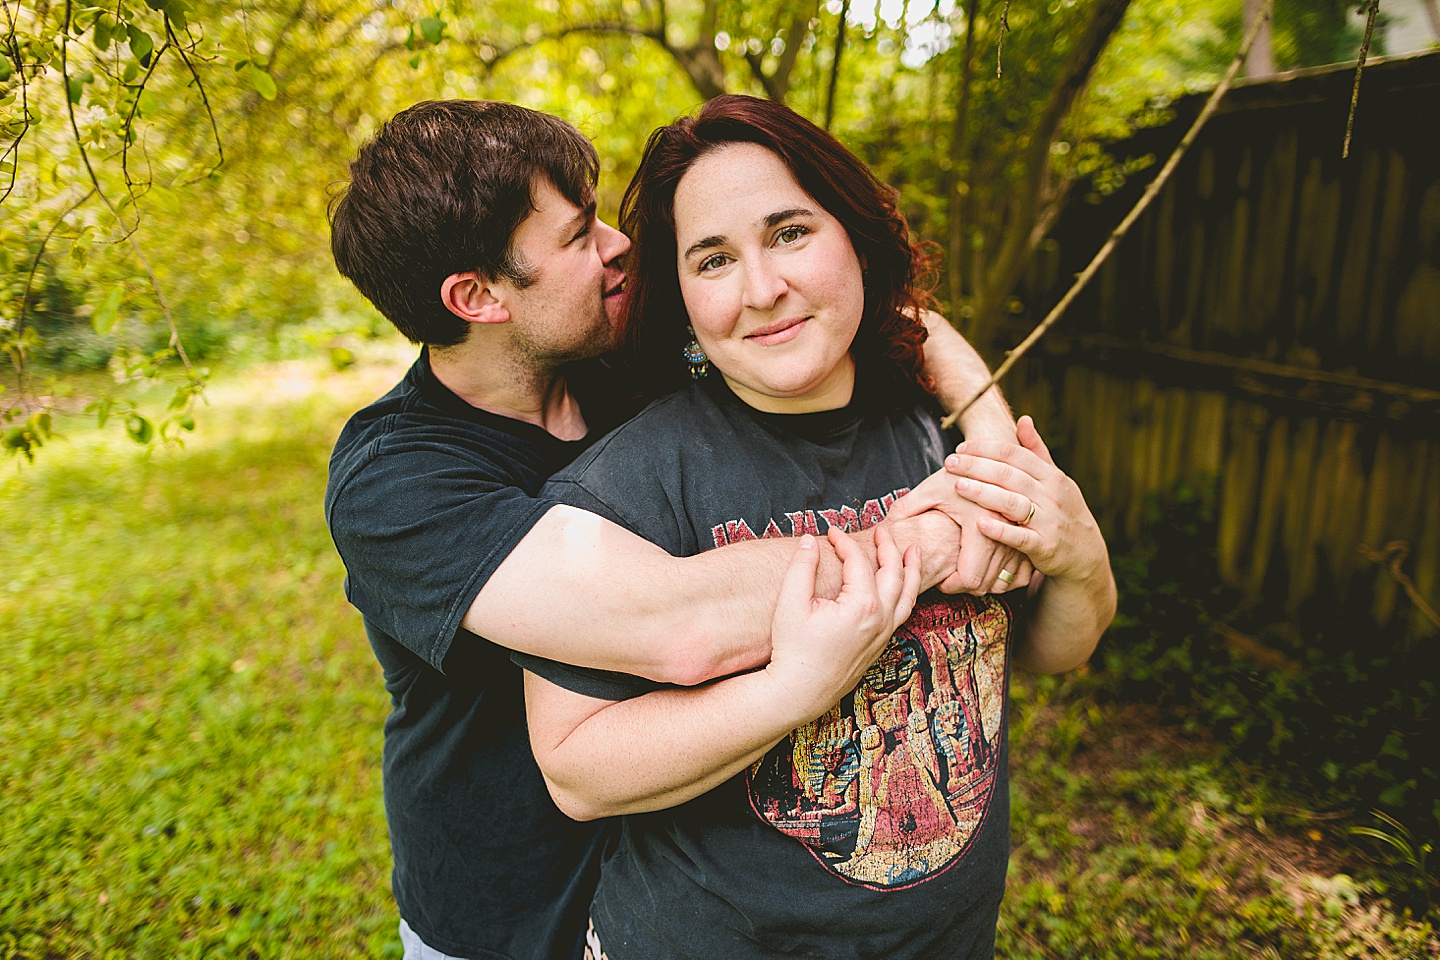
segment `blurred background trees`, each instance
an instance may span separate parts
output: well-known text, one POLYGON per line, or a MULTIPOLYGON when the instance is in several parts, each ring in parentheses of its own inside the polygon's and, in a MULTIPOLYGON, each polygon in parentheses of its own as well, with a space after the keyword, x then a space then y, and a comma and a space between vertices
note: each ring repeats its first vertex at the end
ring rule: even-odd
MULTIPOLYGON (((120 414, 138 440, 186 429, 207 361, 296 342, 325 345, 341 331, 379 332, 385 327, 335 275, 328 256, 327 200, 355 149, 387 116, 422 98, 506 98, 565 117, 594 139, 603 161, 601 206, 612 214, 649 131, 722 91, 778 98, 829 127, 899 189, 915 231, 945 250, 936 295, 976 342, 986 342, 1030 256, 1065 202, 1113 190, 1148 159, 1111 158, 1104 145, 1166 118, 1169 99, 1212 83, 1237 45, 1247 0, 762 0, 742 4, 703 0, 458 0, 448 3, 359 0, 108 0, 104 3, 4 0, 0 68, 0 345, 10 358, 9 391, 0 396, 6 450, 30 455, 50 427, 40 416, 58 405, 49 373, 108 368, 119 378, 170 377, 177 391, 168 413, 148 420, 121 395, 92 403, 90 412, 120 414)), ((1271 43, 1274 67, 1286 69, 1353 57, 1359 37, 1354 0, 1279 0, 1271 43)))

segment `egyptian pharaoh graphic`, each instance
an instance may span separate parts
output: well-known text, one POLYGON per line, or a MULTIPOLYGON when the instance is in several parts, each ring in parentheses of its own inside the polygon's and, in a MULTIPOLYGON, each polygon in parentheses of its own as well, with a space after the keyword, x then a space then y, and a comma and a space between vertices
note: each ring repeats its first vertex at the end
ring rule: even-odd
POLYGON ((753 810, 776 829, 804 843, 825 867, 853 883, 884 888, 913 884, 936 874, 962 854, 986 814, 996 784, 1005 693, 1005 661, 1013 617, 1003 600, 959 597, 919 605, 857 687, 825 715, 794 732, 751 768, 748 781, 753 810))

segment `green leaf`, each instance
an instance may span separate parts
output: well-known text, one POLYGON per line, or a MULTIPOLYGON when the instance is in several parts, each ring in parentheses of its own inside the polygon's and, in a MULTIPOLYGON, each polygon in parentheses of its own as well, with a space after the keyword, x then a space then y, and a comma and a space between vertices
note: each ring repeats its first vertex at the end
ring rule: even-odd
POLYGON ((145 89, 139 94, 138 103, 142 115, 149 116, 157 115, 161 110, 161 101, 151 90, 145 89))
POLYGON ((427 17, 419 20, 416 24, 427 41, 433 45, 437 45, 441 42, 446 22, 436 17, 427 17))
POLYGON ((154 435, 154 428, 152 423, 146 418, 136 413, 130 413, 126 419, 126 430, 130 437, 138 444, 148 444, 154 435))
POLYGON ((111 330, 114 324, 124 287, 117 285, 96 308, 92 316, 92 327, 96 334, 103 336, 111 330))
POLYGON ((233 68, 237 73, 241 71, 246 67, 250 65, 251 61, 249 58, 244 58, 236 61, 233 66, 233 68))
POLYGON ((277 95, 277 88, 275 82, 266 71, 252 64, 249 69, 249 76, 253 85, 263 98, 267 100, 274 100, 277 95))
POLYGON ((71 103, 78 104, 83 96, 84 83, 79 77, 70 77, 67 82, 69 99, 71 103))
POLYGON ((134 62, 130 62, 125 65, 122 74, 122 81, 127 84, 132 82, 138 77, 138 65, 134 62))
POLYGON ((169 0, 145 0, 147 6, 154 10, 164 12, 169 4, 169 0))
POLYGON ((416 52, 409 60, 409 66, 413 69, 418 69, 421 61, 421 55, 416 52))
POLYGON ((171 0, 166 9, 166 14, 174 28, 178 31, 184 31, 188 27, 187 12, 187 5, 179 0, 171 0))
POLYGON ((131 52, 134 57, 143 64, 147 62, 154 48, 153 40, 148 33, 132 24, 128 26, 127 31, 131 52))
POLYGON ((0 82, 4 82, 9 80, 13 73, 13 67, 8 56, 0 55, 0 82))
POLYGON ((101 16, 95 21, 92 38, 95 47, 102 52, 107 51, 110 43, 112 31, 108 16, 101 16))
POLYGON ((95 413, 97 418, 97 426, 102 429, 106 424, 113 408, 114 402, 112 398, 107 396, 91 402, 85 409, 86 413, 95 413))

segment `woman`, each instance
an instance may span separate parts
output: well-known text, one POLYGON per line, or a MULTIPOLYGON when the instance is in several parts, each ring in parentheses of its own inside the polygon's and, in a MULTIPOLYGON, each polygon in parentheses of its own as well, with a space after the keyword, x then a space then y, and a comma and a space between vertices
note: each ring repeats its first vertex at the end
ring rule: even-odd
POLYGON ((1010 662, 1052 671, 1083 663, 1114 609, 1105 545, 1073 484, 1054 468, 1027 419, 1020 427, 1025 449, 975 444, 955 461, 970 500, 994 510, 986 535, 1025 550, 1048 580, 1031 598, 1026 632, 1012 600, 924 594, 908 613, 919 565, 877 528, 878 575, 839 534, 932 506, 956 481, 941 471, 906 498, 908 483, 941 469, 947 450, 920 366, 923 339, 914 284, 920 260, 889 191, 834 139, 781 105, 725 96, 654 134, 623 205, 622 224, 635 243, 626 340, 644 385, 657 393, 708 371, 597 444, 548 488, 559 499, 608 516, 679 555, 756 537, 802 537, 776 616, 774 661, 764 670, 697 688, 662 690, 644 680, 525 659, 532 745, 561 810, 582 817, 627 813, 592 907, 593 953, 613 960, 705 957, 990 957, 1008 854, 1005 694, 1010 662), (849 612, 864 613, 884 650, 863 676, 806 678, 807 648, 849 612), (846 564, 846 585, 836 605, 813 601, 816 534, 827 531, 846 564))

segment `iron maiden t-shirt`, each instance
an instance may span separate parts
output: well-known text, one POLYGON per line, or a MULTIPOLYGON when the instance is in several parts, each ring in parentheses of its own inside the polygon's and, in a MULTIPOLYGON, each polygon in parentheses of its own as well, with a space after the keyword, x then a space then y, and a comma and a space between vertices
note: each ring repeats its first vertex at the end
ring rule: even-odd
MULTIPOLYGON (((927 592, 861 683, 823 716, 790 734, 751 768, 702 797, 668 810, 625 817, 618 845, 605 863, 591 914, 600 944, 609 960, 664 960, 790 956, 837 958, 990 958, 1008 858, 1006 684, 1016 609, 1006 599, 953 597, 927 592)), ((545 487, 544 496, 605 515, 679 556, 748 539, 859 530, 877 524, 909 486, 939 468, 947 451, 935 414, 921 405, 893 415, 867 407, 863 397, 842 410, 800 415, 763 414, 743 404, 714 376, 656 403, 597 444, 545 487)), ((588 696, 616 701, 655 690, 651 681, 516 655, 516 661, 553 682, 588 696)))

